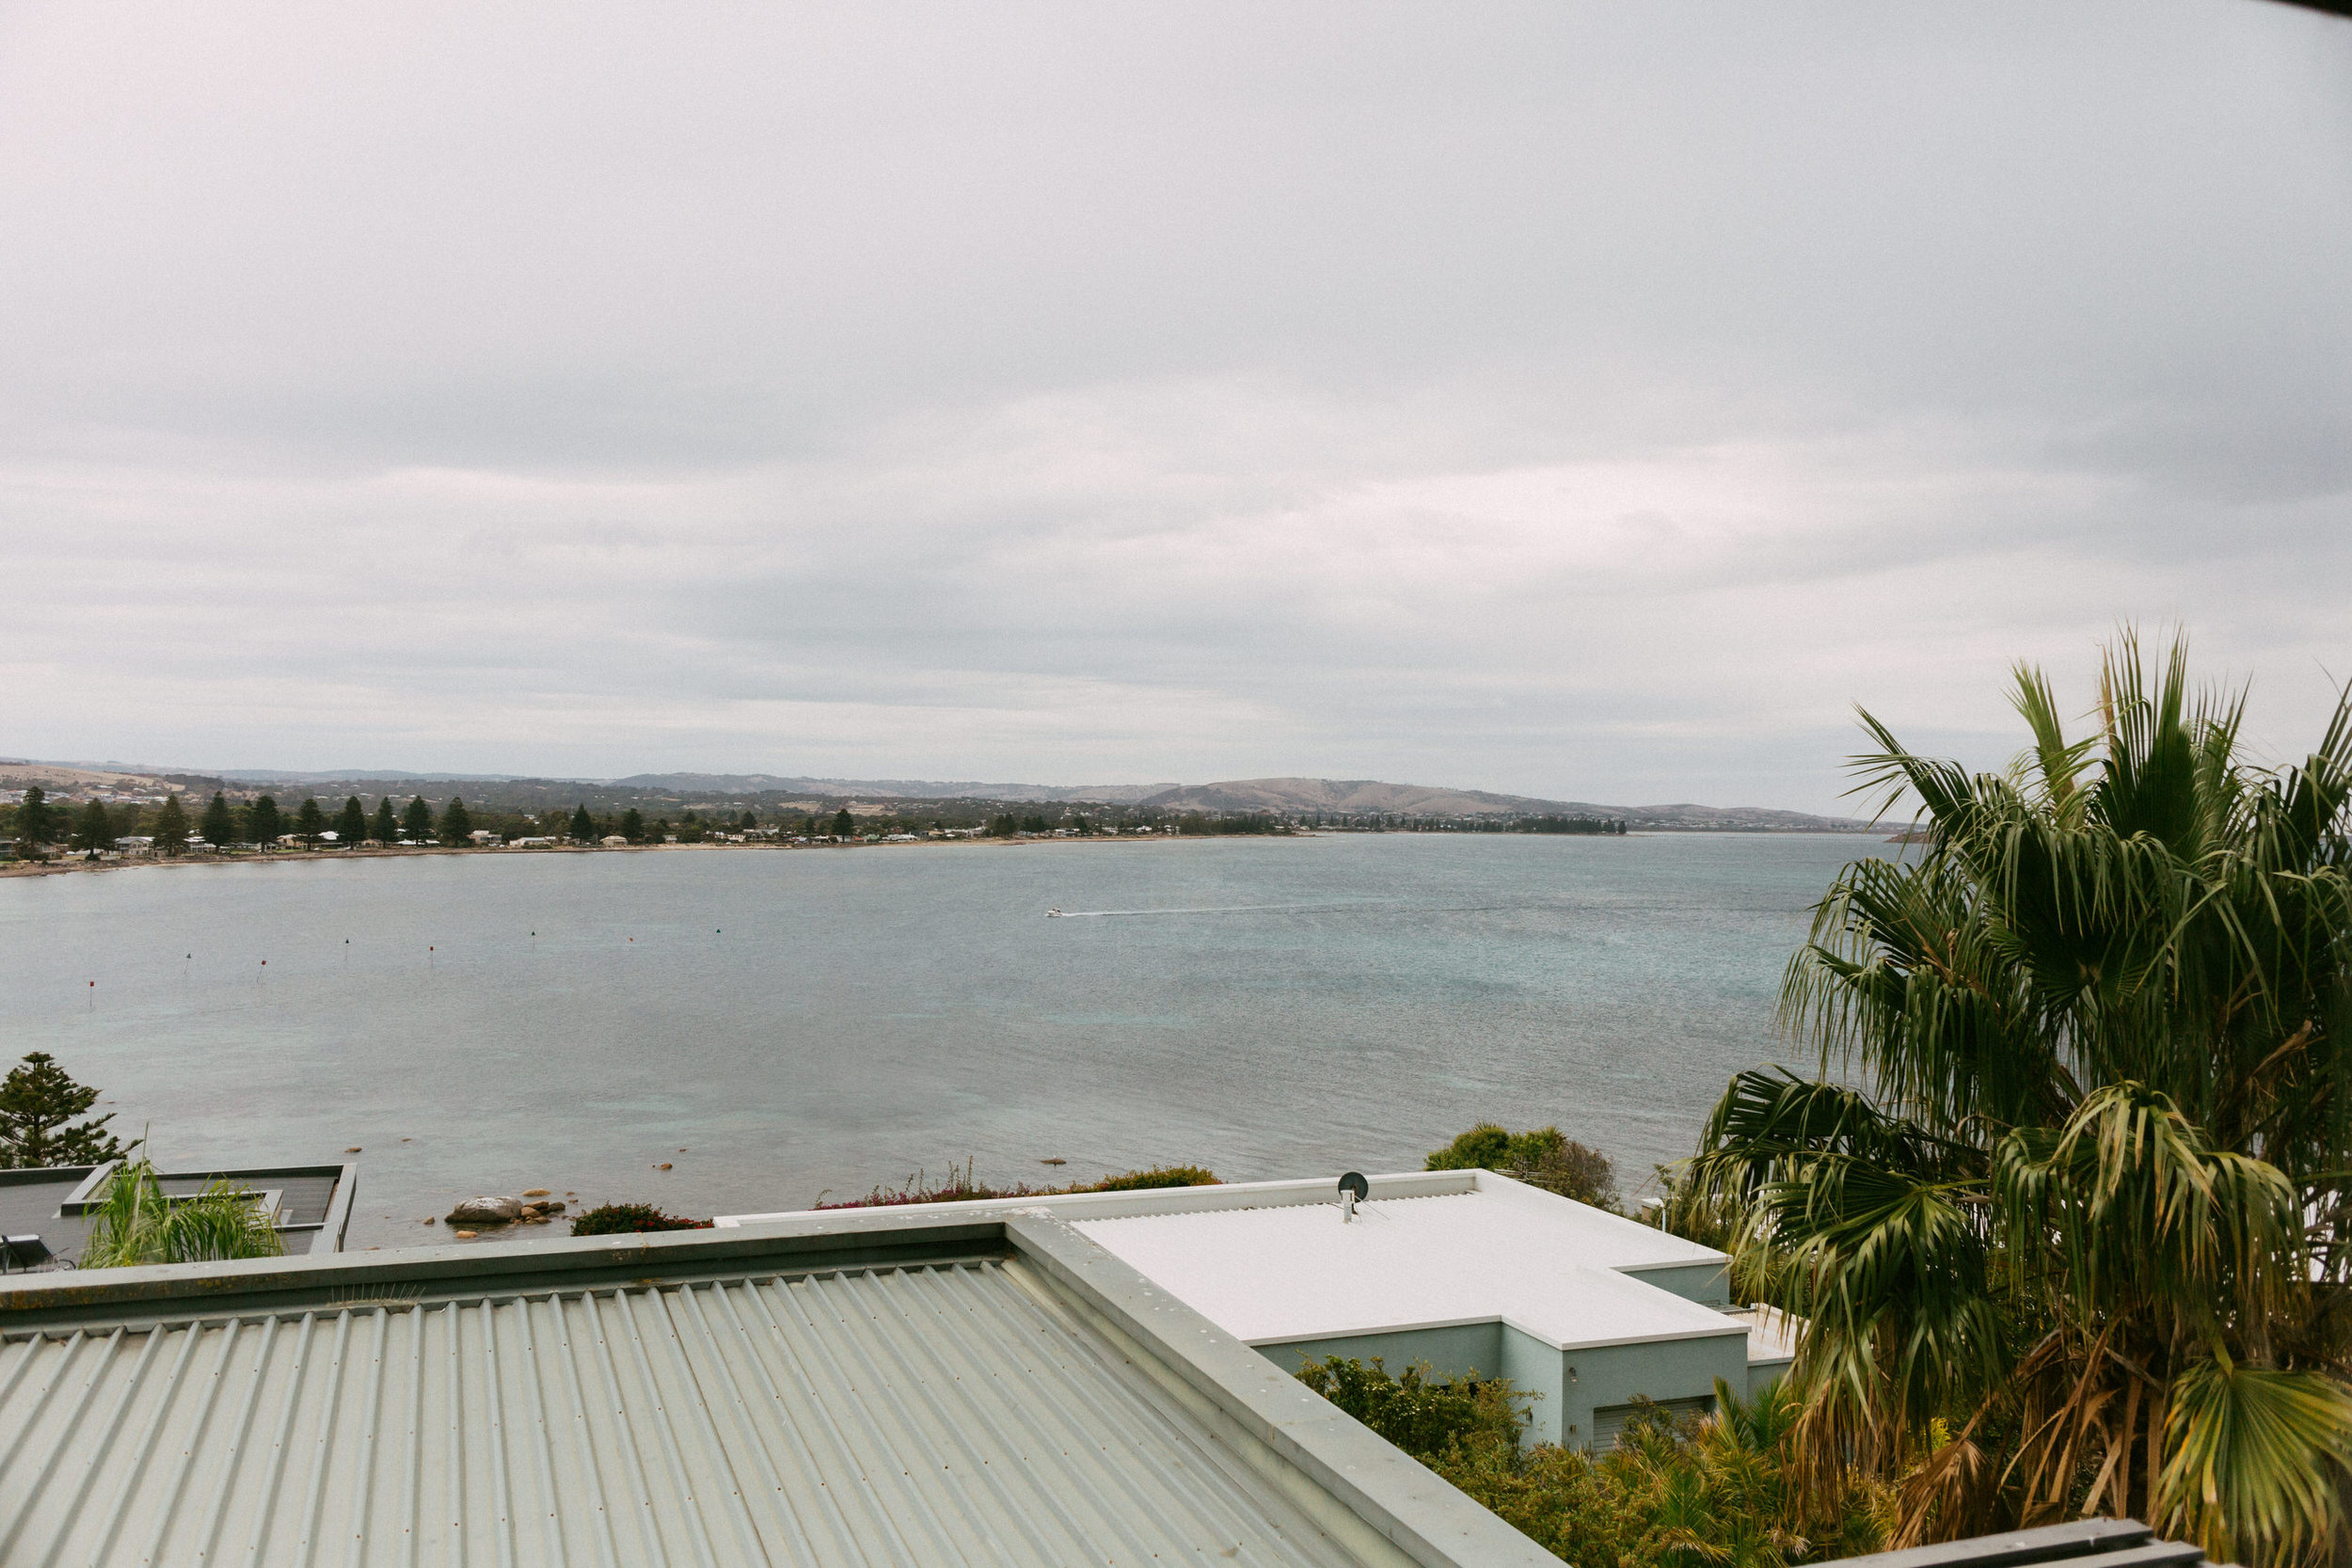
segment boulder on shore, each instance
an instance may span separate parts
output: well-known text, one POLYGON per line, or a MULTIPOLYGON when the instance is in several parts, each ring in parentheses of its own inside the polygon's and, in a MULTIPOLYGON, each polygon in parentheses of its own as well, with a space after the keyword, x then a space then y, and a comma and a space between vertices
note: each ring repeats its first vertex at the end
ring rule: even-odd
POLYGON ((501 1225, 514 1223, 522 1216, 521 1199, 512 1196, 477 1196, 462 1200, 445 1217, 447 1223, 453 1225, 501 1225))

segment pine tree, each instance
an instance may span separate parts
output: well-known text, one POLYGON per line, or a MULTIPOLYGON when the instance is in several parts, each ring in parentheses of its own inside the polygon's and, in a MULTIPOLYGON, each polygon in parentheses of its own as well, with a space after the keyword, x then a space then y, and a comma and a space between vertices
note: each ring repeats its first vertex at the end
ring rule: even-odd
POLYGON ((234 815, 221 791, 215 791, 204 813, 201 824, 201 833, 205 841, 217 847, 226 846, 238 840, 234 815))
POLYGON ((276 841, 283 830, 280 813, 272 796, 264 794, 256 798, 246 809, 246 838, 265 847, 276 841))
POLYGON ((338 816, 336 832, 340 842, 346 847, 355 847, 368 837, 368 825, 365 812, 357 797, 350 797, 338 816))
POLYGON ((54 842, 58 831, 56 809, 48 804, 45 792, 36 785, 26 788, 24 800, 17 813, 17 835, 25 845, 37 847, 54 842))
POLYGON ((595 836, 595 823, 585 805, 581 803, 577 806, 569 824, 569 836, 577 842, 585 843, 591 842, 595 836))
POLYGON ((115 835, 113 823, 103 802, 91 800, 76 818, 70 847, 74 850, 95 852, 112 848, 115 835))
POLYGON ((295 813, 294 831, 302 838, 307 847, 315 848, 319 834, 325 830, 326 816, 314 797, 307 796, 295 813))
POLYGON ((433 815, 430 808, 421 797, 414 797, 403 814, 401 828, 405 836, 411 841, 421 842, 433 837, 433 815))
POLYGON ((158 814, 153 834, 155 850, 163 856, 175 857, 184 850, 189 833, 188 822, 179 794, 168 795, 158 814))
POLYGON ((632 806, 625 811, 620 820, 620 831, 622 835, 633 844, 644 842, 645 827, 641 812, 632 806))
POLYGON ((740 830, 747 831, 756 828, 757 820, 755 814, 747 810, 742 813, 738 825, 740 830))
POLYGON ((46 1053, 33 1052, 0 1083, 0 1168, 19 1169, 89 1164, 121 1157, 129 1150, 103 1129, 113 1113, 70 1126, 92 1106, 100 1091, 77 1085, 46 1053))
POLYGON ((469 812, 460 797, 453 796, 444 809, 440 825, 440 836, 443 843, 461 845, 466 844, 472 830, 469 812))
POLYGON ((393 843, 398 837, 398 828, 392 806, 388 796, 379 800, 366 836, 386 844, 393 843))
POLYGON ((853 817, 848 809, 845 807, 838 810, 832 821, 831 832, 834 836, 850 837, 855 835, 855 825, 853 817))

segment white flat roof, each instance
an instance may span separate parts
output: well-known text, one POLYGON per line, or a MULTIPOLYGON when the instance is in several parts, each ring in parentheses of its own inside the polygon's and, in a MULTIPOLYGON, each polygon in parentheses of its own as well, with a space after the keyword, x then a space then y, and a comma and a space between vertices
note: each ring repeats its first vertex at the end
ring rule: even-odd
POLYGON ((1745 1334, 1747 1324, 1629 1275, 1627 1269, 1723 1261, 1720 1254, 1567 1200, 1524 1189, 1369 1200, 1344 1224, 1336 1203, 1075 1219, 1076 1229, 1228 1331, 1252 1344, 1498 1321, 1558 1348, 1745 1334))
MULTIPOLYGON (((1749 1323, 1644 1281, 1645 1270, 1725 1266, 1723 1253, 1483 1170, 1373 1176, 1373 1198, 1343 1224, 1333 1180, 1310 1180, 940 1204, 934 1212, 1025 1210, 1059 1219, 1238 1338, 1255 1344, 1500 1321, 1558 1349, 1747 1334, 1749 1323)), ((723 1228, 807 1216, 768 1214, 719 1217, 723 1228)))

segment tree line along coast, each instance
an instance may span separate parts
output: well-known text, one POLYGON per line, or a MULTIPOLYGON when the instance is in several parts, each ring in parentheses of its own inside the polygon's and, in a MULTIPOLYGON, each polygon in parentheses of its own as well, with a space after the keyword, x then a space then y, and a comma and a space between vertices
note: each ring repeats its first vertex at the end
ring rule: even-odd
POLYGON ((199 807, 193 791, 172 790, 153 800, 56 799, 33 784, 13 806, 0 806, 0 853, 21 862, 248 857, 281 853, 380 852, 495 848, 647 847, 667 845, 838 845, 981 839, 1276 836, 1315 832, 1466 832, 1608 836, 1626 832, 1623 820, 1543 814, 1505 818, 1421 817, 1360 820, 1336 814, 1285 815, 1263 811, 1169 811, 1088 803, 1057 803, 1014 810, 998 800, 736 802, 678 806, 674 818, 657 803, 574 802, 569 809, 469 802, 454 792, 436 802, 418 793, 401 804, 393 794, 346 796, 339 807, 309 794, 289 806, 266 791, 232 794, 219 787, 199 807))

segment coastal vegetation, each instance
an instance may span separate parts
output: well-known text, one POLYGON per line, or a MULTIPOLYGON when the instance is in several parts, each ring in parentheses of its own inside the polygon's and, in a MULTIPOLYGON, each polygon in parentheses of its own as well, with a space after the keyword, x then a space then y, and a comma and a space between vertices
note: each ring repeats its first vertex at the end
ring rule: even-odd
POLYGON ((1662 1410, 1636 1418, 1608 1452, 1521 1442, 1529 1398, 1500 1378, 1433 1379, 1424 1365, 1391 1374, 1378 1357, 1365 1362, 1335 1356, 1300 1368, 1296 1377, 1559 1557, 1582 1568, 1782 1568, 1879 1550, 1888 1536, 1893 1489, 1857 1470, 1820 1476, 1795 1439, 1802 1403, 1785 1383, 1743 1401, 1719 1380, 1713 1414, 1674 1421, 1662 1410))
POLYGON ((1926 842, 1904 859, 1854 862, 1831 887, 1782 987, 1782 1022, 1818 1058, 1815 1076, 1752 1070, 1735 1078, 1670 1192, 1668 1225, 1731 1248, 1736 1292, 1804 1320, 1790 1386, 1803 1401, 1788 1431, 1803 1486, 1827 1497, 1862 1480, 1894 1488, 1893 1543, 1906 1544, 2096 1513, 2137 1516, 2223 1560, 2276 1565, 2335 1560, 2348 1549, 2344 1500, 2352 1473, 2352 706, 2341 702, 2314 751, 2292 767, 2257 766, 2242 739, 2243 692, 2194 689, 2181 647, 2151 670, 2128 635, 2104 658, 2095 729, 2071 737, 2044 677, 2021 667, 2013 698, 2032 744, 2006 771, 1983 774, 1915 753, 1867 715, 1862 786, 1916 800, 1926 842))
POLYGON ((608 1203, 586 1210, 571 1221, 570 1235, 577 1236, 664 1232, 712 1227, 713 1220, 694 1219, 668 1213, 652 1205, 638 1203, 608 1203))
POLYGON ((1009 1199, 1094 1192, 1108 1192, 1219 1184, 1219 1179, 1203 1167, 1190 1165, 1156 1166, 1125 1172, 1094 1181, 1057 1185, 1033 1185, 1022 1182, 1004 1187, 980 1181, 975 1176, 975 1162, 969 1159, 960 1167, 951 1164, 945 1178, 934 1181, 924 1172, 914 1173, 897 1188, 877 1186, 863 1197, 832 1202, 818 1201, 812 1207, 822 1211, 990 1199, 1009 1199))
POLYGON ((1425 1170, 1487 1169, 1611 1212, 1623 1212, 1612 1162, 1605 1154, 1567 1138, 1556 1126, 1514 1134, 1496 1122, 1477 1125, 1425 1158, 1425 1170))
MULTIPOLYGON (((911 1175, 898 1187, 877 1186, 863 1197, 827 1202, 821 1193, 813 1209, 831 1211, 979 1200, 1010 1199, 1074 1194, 1219 1184, 1211 1171, 1198 1166, 1157 1166, 1128 1171, 1092 1181, 1062 1185, 991 1184, 976 1178, 976 1161, 968 1160, 961 1165, 949 1164, 946 1177, 933 1180, 924 1170, 911 1175)), ((583 1212, 573 1220, 570 1233, 575 1236, 650 1232, 708 1227, 713 1221, 678 1216, 644 1203, 609 1203, 583 1212)))

